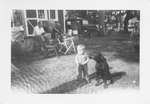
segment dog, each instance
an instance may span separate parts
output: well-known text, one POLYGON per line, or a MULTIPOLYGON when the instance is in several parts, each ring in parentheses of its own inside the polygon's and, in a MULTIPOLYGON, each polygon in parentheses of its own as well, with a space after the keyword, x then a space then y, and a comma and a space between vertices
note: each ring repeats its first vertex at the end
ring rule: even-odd
POLYGON ((96 79, 97 81, 96 86, 98 86, 100 84, 100 77, 101 78, 103 82, 101 82, 102 83, 104 83, 104 86, 102 87, 107 88, 108 86, 108 85, 113 83, 112 75, 111 74, 109 70, 109 66, 105 57, 100 53, 98 53, 98 54, 90 56, 89 57, 89 58, 94 60, 95 62, 96 60, 95 70, 96 68, 96 79), (109 80, 109 84, 108 82, 109 80))

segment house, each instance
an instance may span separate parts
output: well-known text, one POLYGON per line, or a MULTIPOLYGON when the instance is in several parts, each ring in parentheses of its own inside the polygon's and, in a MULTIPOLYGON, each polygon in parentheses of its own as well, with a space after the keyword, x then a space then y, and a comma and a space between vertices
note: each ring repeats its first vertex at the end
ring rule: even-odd
POLYGON ((33 35, 33 27, 37 25, 38 21, 49 21, 53 22, 57 21, 58 22, 62 25, 63 29, 63 31, 65 31, 64 22, 64 11, 62 10, 50 10, 38 9, 40 10, 34 9, 30 9, 26 10, 12 10, 11 25, 11 27, 15 26, 17 21, 19 21, 21 24, 22 25, 24 26, 25 32, 26 35, 29 36, 33 35))

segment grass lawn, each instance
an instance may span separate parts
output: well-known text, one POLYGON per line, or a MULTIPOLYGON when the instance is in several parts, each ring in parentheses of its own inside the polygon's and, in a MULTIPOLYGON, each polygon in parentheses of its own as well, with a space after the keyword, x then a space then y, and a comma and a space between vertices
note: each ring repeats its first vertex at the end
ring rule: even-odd
MULTIPOLYGON (((104 90, 102 86, 103 85, 97 86, 95 86, 96 81, 94 79, 88 84, 86 83, 82 80, 76 80, 77 72, 76 66, 74 60, 75 54, 70 54, 72 55, 64 55, 57 57, 45 58, 40 60, 36 60, 28 62, 21 62, 16 65, 20 69, 11 73, 11 81, 12 89, 14 92, 18 92, 39 93, 96 93, 104 90)), ((85 44, 90 52, 102 52, 102 53, 106 58, 110 67, 110 70, 113 76, 114 81, 115 80, 114 84, 110 85, 108 89, 125 89, 129 88, 134 89, 138 89, 139 87, 139 53, 135 52, 133 49, 132 45, 128 40, 128 35, 121 33, 112 33, 114 34, 108 36, 102 37, 92 37, 91 39, 85 38, 80 38, 79 42, 77 43, 85 44)), ((88 65, 89 67, 89 73, 92 74, 95 70, 94 66, 95 62, 91 59, 88 65)))

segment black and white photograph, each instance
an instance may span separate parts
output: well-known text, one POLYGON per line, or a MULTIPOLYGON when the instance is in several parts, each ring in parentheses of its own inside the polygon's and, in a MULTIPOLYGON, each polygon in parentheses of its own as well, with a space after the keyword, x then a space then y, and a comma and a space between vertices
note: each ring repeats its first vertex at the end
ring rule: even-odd
POLYGON ((95 93, 102 92, 106 90, 119 90, 130 89, 139 90, 140 82, 140 70, 139 66, 140 60, 140 10, 117 9, 107 10, 94 9, 90 10, 80 10, 54 9, 49 8, 45 9, 12 9, 11 12, 11 91, 14 93, 41 94, 90 94, 95 93))

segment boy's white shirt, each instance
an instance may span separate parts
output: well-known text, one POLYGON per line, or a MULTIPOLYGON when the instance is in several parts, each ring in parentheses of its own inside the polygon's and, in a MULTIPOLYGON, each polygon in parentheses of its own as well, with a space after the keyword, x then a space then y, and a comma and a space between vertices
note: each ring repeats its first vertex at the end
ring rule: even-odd
POLYGON ((78 54, 76 55, 75 60, 77 65, 81 64, 81 65, 84 65, 84 64, 88 63, 89 59, 87 55, 80 55, 78 54), (86 60, 85 61, 83 61, 83 58, 86 58, 86 60), (81 58, 82 58, 82 59, 81 58), (79 61, 80 61, 80 62, 79 61), (83 62, 82 61, 83 61, 83 62))

